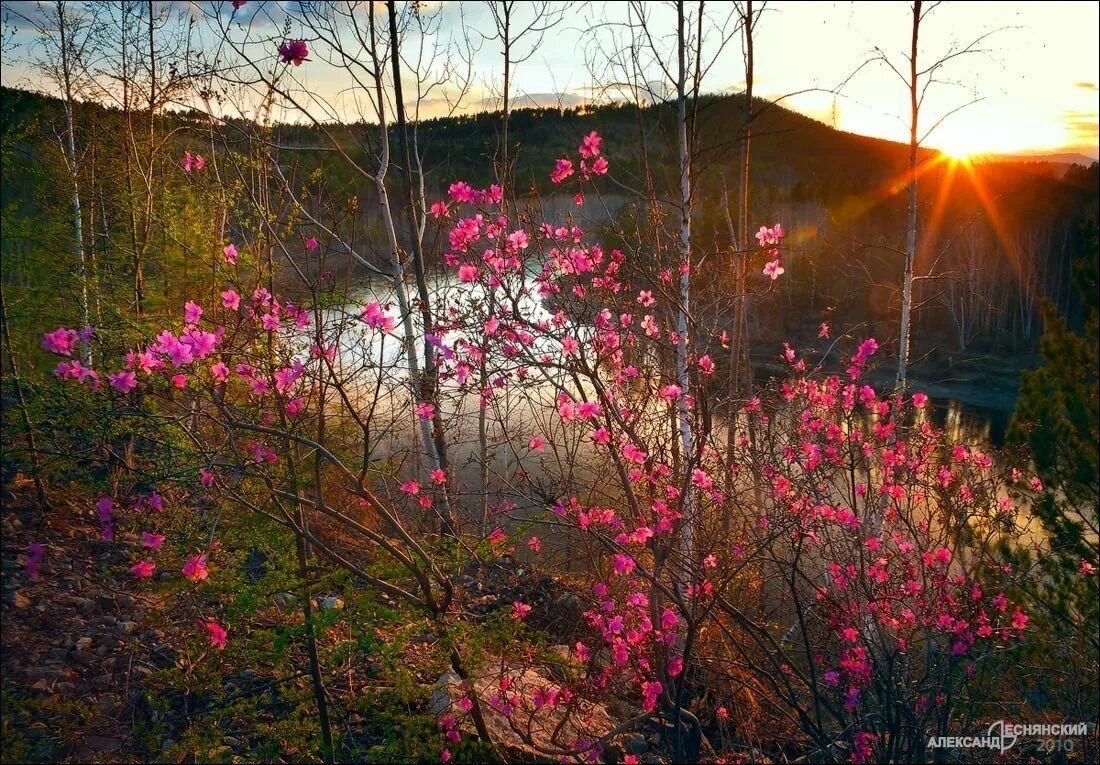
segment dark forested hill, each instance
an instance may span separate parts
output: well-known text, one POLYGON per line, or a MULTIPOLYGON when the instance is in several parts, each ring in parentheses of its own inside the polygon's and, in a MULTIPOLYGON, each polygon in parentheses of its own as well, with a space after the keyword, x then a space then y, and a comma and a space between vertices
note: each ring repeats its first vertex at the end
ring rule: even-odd
MULTIPOLYGON (((1086 222, 1096 218, 1100 169, 1043 162, 956 163, 931 150, 923 152, 919 186, 920 212, 919 296, 915 358, 934 367, 966 358, 996 356, 1017 366, 1033 352, 1040 333, 1039 302, 1047 296, 1075 322, 1080 310, 1070 284, 1071 262, 1084 251, 1086 222)), ((760 349, 778 340, 810 338, 824 319, 842 326, 865 326, 887 342, 895 330, 904 226, 906 145, 837 130, 786 108, 758 101, 753 104, 752 219, 759 224, 781 221, 790 233, 790 263, 783 290, 773 290, 756 302, 752 318, 760 349)), ((516 195, 562 196, 547 178, 555 158, 574 152, 581 136, 595 129, 602 135, 612 171, 600 186, 613 201, 603 221, 610 241, 648 216, 643 188, 660 202, 676 181, 673 114, 667 106, 612 105, 581 109, 518 109, 510 121, 516 195)), ((4 88, 0 93, 4 170, 3 179, 5 282, 35 282, 34 265, 18 253, 57 227, 65 197, 57 193, 62 104, 49 96, 4 88)), ((278 123, 266 129, 266 142, 293 181, 364 218, 355 236, 371 237, 373 185, 330 148, 332 139, 355 162, 368 169, 379 137, 377 125, 360 124, 313 126, 278 123)), ((735 191, 744 102, 740 96, 701 98, 696 131, 697 242, 716 290, 726 289, 725 255, 729 245, 722 190, 735 191)), ((500 114, 478 114, 419 122, 416 133, 430 199, 438 198, 455 179, 489 183, 501 128, 500 114)), ((200 113, 169 113, 159 118, 170 141, 169 162, 198 141, 211 146, 209 121, 200 113)), ((102 137, 121 135, 122 115, 94 104, 82 104, 78 118, 78 145, 104 151, 102 137)), ((221 148, 243 163, 253 125, 231 121, 218 125, 221 148)), ((184 272, 192 260, 178 238, 163 245, 184 272)), ((126 284, 128 264, 106 261, 104 277, 126 284)), ((150 269, 168 291, 174 280, 166 262, 150 269)), ((112 159, 104 155, 99 177, 87 178, 88 184, 105 183, 112 159)), ((59 247, 40 263, 65 263, 59 247)), ((98 210, 108 222, 111 210, 98 210)))

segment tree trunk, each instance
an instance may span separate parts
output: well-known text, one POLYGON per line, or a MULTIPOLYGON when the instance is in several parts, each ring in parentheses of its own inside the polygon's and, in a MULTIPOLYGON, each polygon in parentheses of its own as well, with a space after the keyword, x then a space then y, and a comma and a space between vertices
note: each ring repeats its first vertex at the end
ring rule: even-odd
MULTIPOLYGON (((687 80, 685 14, 682 0, 677 3, 678 28, 677 33, 678 74, 677 79, 677 117, 680 182, 680 301, 677 320, 678 341, 676 351, 676 368, 681 393, 678 404, 680 438, 684 470, 688 472, 692 463, 693 437, 688 400, 690 385, 688 366, 689 331, 691 244, 691 207, 692 203, 691 162, 688 134, 686 78, 687 80)), ((685 574, 692 570, 694 522, 694 490, 689 476, 685 476, 685 492, 683 502, 684 521, 681 530, 680 547, 685 574)))
POLYGON ((921 0, 914 0, 913 7, 910 65, 910 137, 908 175, 908 208, 905 265, 903 280, 901 315, 899 331, 899 349, 896 388, 899 393, 903 393, 907 385, 907 369, 910 350, 913 275, 917 244, 917 187, 918 123, 919 114, 917 61, 919 28, 921 13, 921 0))
MULTIPOLYGON (((416 204, 411 145, 405 113, 400 72, 400 54, 395 0, 388 0, 387 5, 390 28, 391 56, 398 142, 403 159, 403 172, 407 194, 405 209, 411 242, 421 321, 423 360, 424 366, 417 395, 420 400, 433 404, 434 409, 429 436, 434 442, 434 467, 448 472, 447 446, 444 434, 439 395, 438 368, 434 349, 425 336, 434 329, 430 296, 427 285, 425 260, 416 217, 416 204)), ((443 482, 438 489, 442 505, 440 512, 444 533, 453 536, 455 532, 448 493, 447 484, 443 482)))
MULTIPOLYGON (((81 284, 81 295, 80 304, 84 326, 91 325, 89 273, 84 243, 81 200, 79 184, 79 171, 75 143, 75 125, 72 68, 75 64, 70 53, 70 42, 67 24, 67 12, 62 2, 58 2, 57 14, 61 53, 61 67, 65 102, 66 140, 62 142, 71 183, 71 196, 70 201, 73 235, 72 245, 81 284)), ((82 358, 85 365, 92 366, 92 355, 89 341, 82 344, 82 358)))

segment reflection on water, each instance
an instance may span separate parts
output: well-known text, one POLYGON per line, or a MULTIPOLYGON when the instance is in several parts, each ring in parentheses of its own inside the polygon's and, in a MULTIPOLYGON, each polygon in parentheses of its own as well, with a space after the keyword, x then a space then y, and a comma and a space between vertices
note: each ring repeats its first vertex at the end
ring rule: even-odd
MULTIPOLYGON (((398 379, 406 377, 404 328, 400 320, 390 335, 370 330, 358 319, 362 304, 375 300, 393 305, 395 301, 391 285, 384 281, 364 284, 348 306, 325 311, 322 325, 330 335, 329 340, 338 350, 335 366, 353 399, 377 395, 379 378, 383 376, 398 379)), ((1001 409, 977 406, 954 398, 940 396, 932 398, 926 414, 936 427, 943 429, 952 442, 998 447, 1003 446, 1010 413, 1001 409)), ((478 306, 482 311, 487 297, 480 285, 460 283, 453 275, 447 274, 432 278, 430 287, 437 304, 437 315, 445 319, 449 310, 478 306)), ((529 321, 548 320, 550 315, 542 301, 530 294, 521 298, 517 307, 529 321)), ((461 332, 448 332, 439 340, 450 355, 458 340, 477 340, 461 332)), ((477 406, 454 398, 449 402, 454 414, 467 414, 477 406)), ((376 415, 393 415, 392 402, 372 412, 376 415)), ((757 372, 757 379, 768 379, 775 371, 762 366, 757 372)), ((302 352, 314 341, 315 337, 303 337, 302 352)), ((454 382, 444 380, 444 391, 454 391, 454 382)), ((579 328, 576 335, 584 342, 587 332, 579 328)), ((512 410, 510 419, 516 424, 514 417, 520 413, 512 410)), ((416 347, 416 356, 421 357, 421 349, 416 347)))
POLYGON ((1000 410, 975 407, 953 399, 932 400, 934 405, 928 412, 932 423, 945 431, 949 439, 954 442, 977 444, 987 444, 997 447, 1003 446, 1006 431, 1010 417, 1010 413, 1000 410))

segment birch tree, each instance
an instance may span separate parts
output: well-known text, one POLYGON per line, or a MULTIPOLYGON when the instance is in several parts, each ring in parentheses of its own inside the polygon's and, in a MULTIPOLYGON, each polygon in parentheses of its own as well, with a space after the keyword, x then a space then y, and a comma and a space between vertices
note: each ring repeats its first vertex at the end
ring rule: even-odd
MULTIPOLYGON (((69 181, 68 193, 71 216, 71 251, 78 273, 80 314, 85 327, 92 324, 91 302, 94 289, 93 274, 85 241, 81 187, 82 153, 78 152, 76 107, 80 100, 87 95, 90 85, 89 67, 101 30, 98 5, 87 6, 55 0, 50 4, 35 7, 5 6, 17 18, 27 23, 34 31, 38 55, 31 62, 48 85, 62 97, 64 124, 56 136, 69 181)), ((82 355, 85 365, 92 362, 91 346, 86 340, 82 345, 82 355)))

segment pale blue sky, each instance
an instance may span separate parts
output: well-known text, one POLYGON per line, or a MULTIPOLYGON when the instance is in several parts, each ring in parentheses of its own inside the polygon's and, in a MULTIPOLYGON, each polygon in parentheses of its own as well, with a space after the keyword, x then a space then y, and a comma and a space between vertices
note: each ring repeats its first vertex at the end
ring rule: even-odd
MULTIPOLYGON (((927 139, 929 145, 958 153, 1072 150, 1097 156, 1100 4, 1094 3, 997 2, 943 2, 925 22, 919 62, 927 62, 988 32, 979 54, 959 58, 940 73, 946 82, 930 89, 921 120, 926 127, 958 105, 981 99, 951 117, 927 139)), ((756 31, 756 90, 764 97, 816 89, 790 98, 784 104, 846 130, 898 140, 906 140, 907 94, 901 81, 883 63, 866 63, 877 47, 901 66, 909 43, 911 13, 907 2, 776 2, 769 3, 756 31), (838 94, 825 92, 844 82, 838 94)), ((516 70, 517 102, 582 104, 599 94, 601 51, 612 39, 614 25, 626 19, 626 4, 621 2, 563 3, 564 19, 516 70)), ((304 90, 335 105, 338 114, 351 114, 362 100, 349 86, 349 77, 318 58, 293 72, 304 90)), ((484 2, 441 3, 439 25, 431 40, 441 44, 492 32, 491 17, 484 2)), ((501 72, 499 45, 485 40, 472 59, 473 85, 463 109, 469 112, 489 105, 501 72)), ((297 0, 251 0, 237 18, 257 21, 253 29, 275 34, 289 10, 292 35, 309 36, 294 23, 297 0)), ((739 38, 735 38, 707 75, 703 90, 713 92, 741 89, 744 77, 739 38)), ((229 17, 229 4, 162 0, 178 12, 196 19, 201 41, 212 44, 211 16, 220 10, 223 21, 229 17)), ((6 56, 2 77, 4 85, 35 85, 34 77, 20 61, 27 47, 6 56)), ((671 32, 671 11, 666 3, 646 3, 655 29, 671 32)), ((424 112, 431 116, 444 108, 442 99, 430 103, 424 112)), ((33 10, 34 2, 3 3, 33 10)), ((708 3, 718 20, 723 5, 708 3)), ((26 42, 28 33, 23 28, 15 40, 26 42)))

